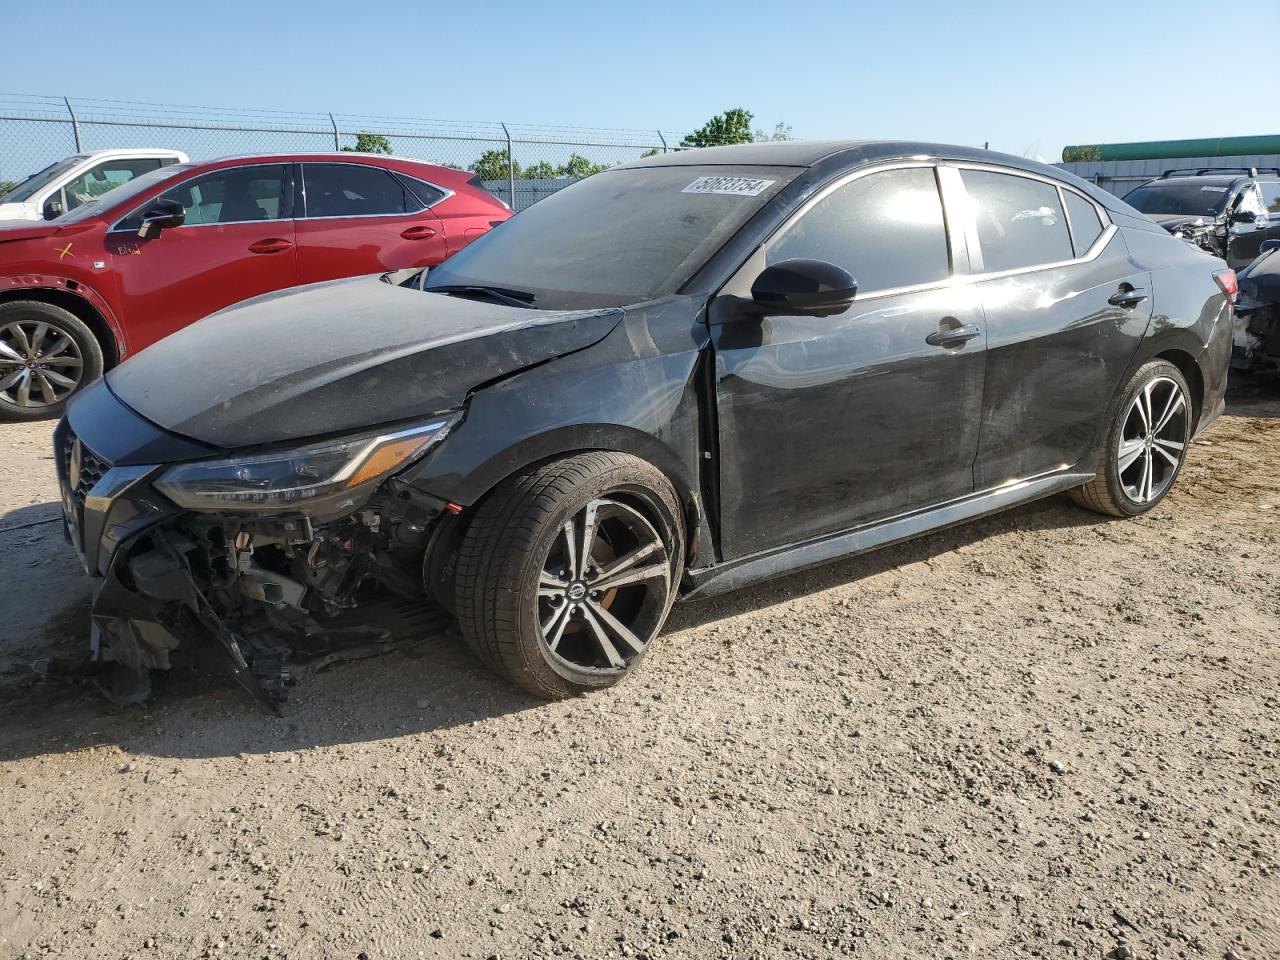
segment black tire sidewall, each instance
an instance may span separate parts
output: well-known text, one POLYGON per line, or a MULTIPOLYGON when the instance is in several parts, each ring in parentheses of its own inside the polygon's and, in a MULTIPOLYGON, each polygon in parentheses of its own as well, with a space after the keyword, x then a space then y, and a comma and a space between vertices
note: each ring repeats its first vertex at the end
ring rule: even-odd
POLYGON ((1180 370, 1172 363, 1161 359, 1145 363, 1134 375, 1121 397, 1106 438, 1107 446, 1104 455, 1108 492, 1114 504, 1124 515, 1132 517, 1145 514, 1160 504, 1173 488, 1185 464, 1194 430, 1193 404, 1189 385, 1180 370), (1120 479, 1118 445, 1128 412, 1135 398, 1148 383, 1155 378, 1167 378, 1174 381, 1182 391, 1186 407, 1184 449, 1173 476, 1159 496, 1147 503, 1137 503, 1128 496, 1120 479))
POLYGON ((625 670, 614 673, 596 673, 575 669, 552 655, 540 639, 541 628, 535 616, 537 592, 543 557, 549 552, 565 521, 586 507, 590 501, 607 495, 621 498, 642 506, 642 511, 659 532, 673 560, 673 577, 666 605, 659 618, 658 631, 670 610, 676 594, 681 573, 679 565, 683 550, 680 525, 661 491, 653 489, 651 483, 637 482, 634 478, 620 483, 613 470, 576 489, 572 496, 563 499, 539 533, 525 565, 518 588, 521 617, 519 628, 524 667, 539 675, 539 682, 556 683, 551 674, 575 688, 591 689, 614 685, 637 669, 647 656, 652 643, 632 658, 625 670))
MULTIPOLYGON (((20 300, 0 303, 0 326, 18 320, 29 319, 47 323, 72 339, 80 350, 82 361, 81 380, 71 397, 103 374, 104 362, 101 346, 92 331, 74 314, 58 306, 40 301, 20 300)), ((54 405, 31 408, 22 408, 0 399, 0 422, 33 422, 61 416, 65 409, 66 399, 54 405)))

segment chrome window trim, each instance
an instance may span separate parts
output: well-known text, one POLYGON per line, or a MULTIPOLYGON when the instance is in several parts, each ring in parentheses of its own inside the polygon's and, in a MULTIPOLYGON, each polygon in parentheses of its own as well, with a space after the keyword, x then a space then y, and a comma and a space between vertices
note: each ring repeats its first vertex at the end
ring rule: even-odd
MULTIPOLYGON (((942 209, 944 234, 947 243, 949 276, 939 280, 892 288, 883 288, 863 294, 860 290, 854 297, 855 303, 908 293, 937 289, 952 285, 961 274, 959 270, 959 256, 967 256, 967 250, 953 242, 946 201, 939 174, 940 162, 931 158, 911 158, 870 165, 840 175, 820 188, 767 236, 756 249, 767 257, 769 247, 818 203, 837 190, 858 179, 875 174, 900 169, 927 168, 933 170, 940 205, 942 209)), ((749 266, 753 257, 749 257, 730 282, 734 283, 743 267, 749 266)))
MULTIPOLYGON (((150 203, 176 188, 201 177, 230 170, 275 166, 286 168, 290 165, 288 161, 278 161, 228 166, 212 170, 204 170, 170 184, 156 196, 132 209, 108 228, 107 233, 121 232, 121 224, 150 203)), ((273 219, 242 221, 233 221, 205 224, 183 224, 181 228, 170 228, 177 229, 238 225, 247 223, 262 224, 289 222, 292 218, 278 217, 273 219)), ((285 190, 282 184, 281 199, 282 206, 285 201, 285 190)), ((123 232, 135 233, 134 229, 123 232)))
MULTIPOLYGON (((977 251, 978 270, 965 278, 971 282, 996 279, 1091 262, 1097 259, 1119 231, 1103 206, 1083 192, 1050 176, 998 165, 963 161, 944 162, 958 171, 970 169, 1039 181, 1057 189, 1073 252, 1074 248, 1063 192, 1070 191, 1091 205, 1103 226, 1103 230, 1084 254, 1069 259, 1036 264, 999 271, 986 271, 981 255, 981 244, 977 236, 976 223, 972 217, 966 188, 961 199, 963 206, 959 213, 967 222, 966 229, 972 238, 973 249, 977 251)), ((962 177, 959 184, 963 187, 962 177)))
MULTIPOLYGON (((353 214, 318 216, 295 216, 296 220, 313 221, 367 219, 414 216, 428 210, 454 195, 454 191, 421 178, 406 174, 400 174, 411 180, 416 180, 444 193, 442 197, 418 210, 376 214, 353 214)), ((310 165, 338 165, 342 164, 380 170, 396 181, 395 174, 402 173, 388 167, 351 160, 333 159, 335 160, 307 160, 297 162, 300 172, 299 181, 301 186, 303 213, 307 211, 306 186, 306 167, 310 165)))

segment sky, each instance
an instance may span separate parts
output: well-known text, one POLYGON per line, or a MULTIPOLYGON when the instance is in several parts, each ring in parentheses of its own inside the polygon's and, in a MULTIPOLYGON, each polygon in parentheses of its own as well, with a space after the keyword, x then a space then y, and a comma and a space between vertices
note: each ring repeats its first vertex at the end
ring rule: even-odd
MULTIPOLYGON (((905 138, 975 145, 1056 161, 1064 144, 1277 133, 1280 117, 1230 108, 1246 90, 1250 56, 1232 52, 1220 6, 1179 2, 828 2, 567 2, 414 3, 407 0, 222 0, 211 6, 187 2, 47 0, 6 6, 3 29, 10 40, 0 61, 0 93, 61 95, 208 106, 608 128, 691 130, 725 108, 745 107, 767 131, 784 122, 796 137, 905 138)), ((1278 36, 1280 0, 1247 5, 1256 37, 1278 36)))

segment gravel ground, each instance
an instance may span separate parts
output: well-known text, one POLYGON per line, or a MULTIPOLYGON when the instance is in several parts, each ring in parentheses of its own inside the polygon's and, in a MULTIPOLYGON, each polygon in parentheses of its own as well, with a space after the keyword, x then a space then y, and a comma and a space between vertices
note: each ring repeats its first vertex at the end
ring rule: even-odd
POLYGON ((57 527, 48 424, 0 429, 0 957, 654 957, 1196 957, 1255 960, 1280 957, 1280 388, 1266 383, 1234 391, 1230 410, 1197 445, 1176 490, 1157 512, 1138 521, 1105 521, 1056 498, 855 560, 678 610, 643 673, 614 691, 559 704, 536 703, 484 673, 453 637, 434 638, 412 653, 336 667, 299 685, 282 720, 264 716, 237 687, 215 676, 175 675, 148 709, 112 710, 84 688, 30 674, 33 658, 73 654, 86 638, 87 588, 57 527))

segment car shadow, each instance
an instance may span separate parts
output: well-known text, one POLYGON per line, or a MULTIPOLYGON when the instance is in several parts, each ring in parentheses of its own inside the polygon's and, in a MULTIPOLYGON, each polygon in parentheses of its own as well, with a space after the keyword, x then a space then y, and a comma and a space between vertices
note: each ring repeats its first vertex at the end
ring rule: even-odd
POLYGON ((1254 418, 1280 418, 1280 373, 1268 373, 1245 374, 1238 371, 1231 371, 1226 397, 1227 411, 1232 414, 1254 418))
MULTIPOLYGON (((59 753, 112 744, 133 755, 194 758, 262 754, 431 733, 527 710, 562 709, 537 700, 488 672, 470 655, 455 628, 451 628, 381 657, 340 664, 300 679, 280 717, 267 714, 209 658, 220 655, 207 652, 200 661, 158 676, 152 701, 145 707, 114 708, 86 681, 30 674, 0 692, 0 760, 59 753)), ((733 593, 675 608, 667 629, 669 634, 868 578, 896 567, 924 561, 1003 532, 1086 527, 1110 522, 1057 497, 733 593)), ((70 641, 83 650, 88 642, 88 597, 81 593, 56 612, 39 632, 54 656, 64 653, 70 641)))

